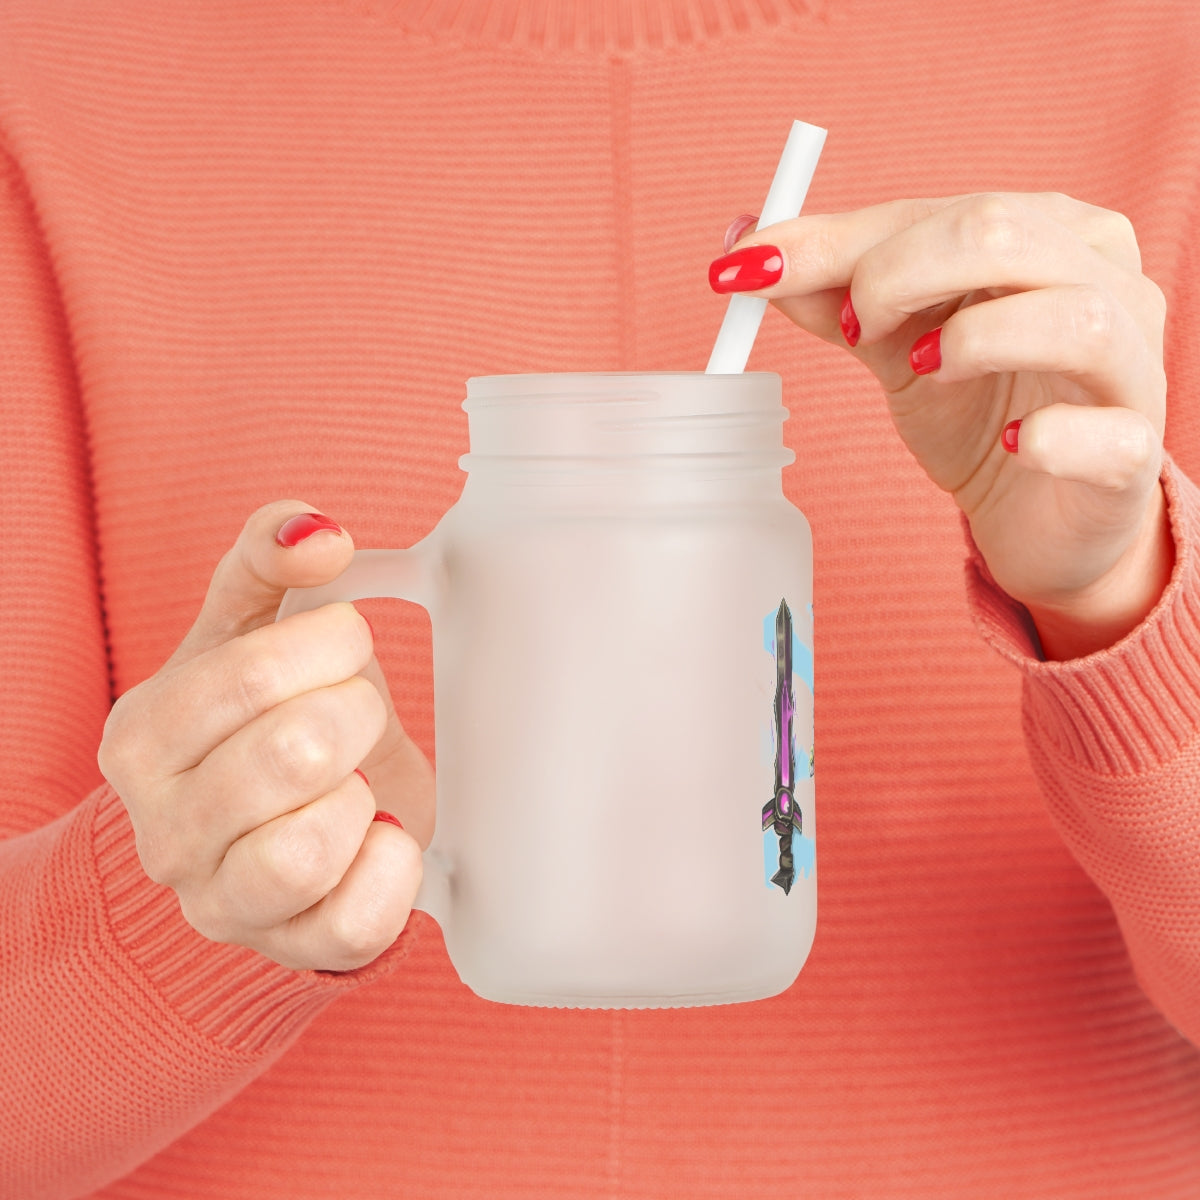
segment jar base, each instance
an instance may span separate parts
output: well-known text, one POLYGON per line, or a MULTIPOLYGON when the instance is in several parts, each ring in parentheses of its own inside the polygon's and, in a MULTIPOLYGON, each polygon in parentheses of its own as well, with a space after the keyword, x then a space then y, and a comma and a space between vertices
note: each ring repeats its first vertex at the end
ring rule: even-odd
POLYGON ((571 997, 558 993, 526 993, 499 988, 471 989, 481 999, 504 1004, 543 1008, 628 1010, 701 1007, 742 1003, 771 998, 787 990, 798 979, 798 975, 785 982, 775 981, 742 990, 694 993, 680 993, 672 995, 639 995, 635 994, 611 995, 589 994, 571 997))

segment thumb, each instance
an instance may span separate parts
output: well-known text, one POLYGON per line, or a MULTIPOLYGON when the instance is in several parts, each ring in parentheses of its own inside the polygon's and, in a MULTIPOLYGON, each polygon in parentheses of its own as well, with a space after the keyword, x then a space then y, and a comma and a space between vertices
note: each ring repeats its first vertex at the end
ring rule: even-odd
POLYGON ((1005 427, 1005 446, 1023 467, 1060 479, 1088 485, 1102 495, 1105 507, 1118 510, 1125 506, 1139 511, 1158 478, 1162 457, 1162 439, 1148 418, 1140 412, 1120 406, 1092 406, 1062 402, 1041 407, 1005 427))
POLYGON ((330 582, 348 567, 354 551, 353 539, 338 523, 300 500, 280 500, 264 506, 250 516, 234 544, 216 566, 199 616, 167 664, 167 668, 178 665, 251 630, 273 621, 286 590, 296 587, 311 587, 330 582))

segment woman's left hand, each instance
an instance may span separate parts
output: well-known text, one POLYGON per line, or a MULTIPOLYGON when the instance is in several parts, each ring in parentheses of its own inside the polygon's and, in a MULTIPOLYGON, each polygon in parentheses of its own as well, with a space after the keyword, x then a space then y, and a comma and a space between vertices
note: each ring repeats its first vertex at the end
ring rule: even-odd
POLYGON ((709 269, 716 291, 749 291, 769 299, 794 322, 825 340, 848 347, 880 380, 898 433, 931 479, 952 496, 968 518, 974 539, 998 584, 1030 610, 1048 658, 1073 658, 1111 644, 1135 627, 1156 603, 1171 574, 1174 553, 1159 479, 1166 399, 1162 349, 1165 303, 1161 290, 1141 273, 1141 257, 1132 226, 1124 216, 1057 194, 991 194, 897 201, 843 214, 804 216, 746 235, 709 269))

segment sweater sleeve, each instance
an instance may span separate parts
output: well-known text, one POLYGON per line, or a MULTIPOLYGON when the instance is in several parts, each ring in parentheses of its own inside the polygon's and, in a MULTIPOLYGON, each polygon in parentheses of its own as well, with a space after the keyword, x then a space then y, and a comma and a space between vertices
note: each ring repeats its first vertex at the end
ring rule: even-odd
POLYGON ((1051 816, 1069 848, 1112 905, 1142 988, 1182 1035, 1200 1046, 1200 567, 1196 558, 1200 533, 1200 492, 1168 455, 1162 477, 1176 550, 1176 564, 1167 589, 1147 619, 1116 645, 1082 658, 1058 662, 1042 661, 1029 613, 998 587, 969 535, 968 596, 978 627, 989 642, 1024 673, 1022 715, 1025 740, 1051 816))
POLYGON ((182 920, 173 892, 152 883, 141 870, 124 805, 99 774, 95 756, 111 701, 102 592, 92 515, 86 427, 71 349, 70 327, 29 191, 12 158, 0 157, 0 562, 0 899, 0 1191, 27 1200, 81 1196, 123 1175, 189 1129, 265 1070, 336 995, 391 969, 408 949, 408 933, 370 967, 342 975, 290 971, 250 951, 207 942, 182 920))

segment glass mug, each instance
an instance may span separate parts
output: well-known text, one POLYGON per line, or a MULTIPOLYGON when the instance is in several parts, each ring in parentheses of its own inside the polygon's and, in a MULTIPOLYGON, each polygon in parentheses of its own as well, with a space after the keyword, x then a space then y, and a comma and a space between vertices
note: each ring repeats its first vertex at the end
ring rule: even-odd
POLYGON ((622 373, 496 375, 467 381, 470 452, 459 461, 468 476, 460 497, 429 535, 410 549, 357 551, 348 569, 329 585, 288 592, 278 617, 334 601, 393 596, 426 606, 433 629, 437 820, 416 905, 439 921, 450 958, 463 982, 484 999, 525 1005, 620 1008, 691 1006, 761 999, 792 985, 812 947, 816 917, 810 528, 782 492, 781 468, 795 458, 782 444, 781 380, 776 374, 622 373))

